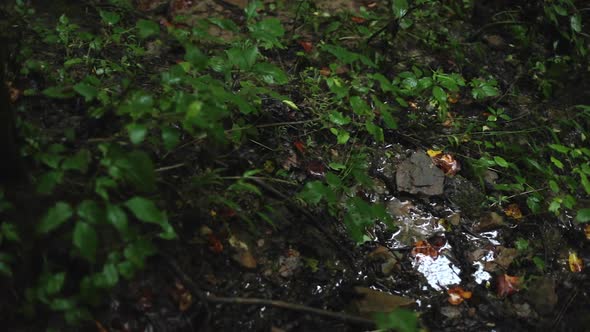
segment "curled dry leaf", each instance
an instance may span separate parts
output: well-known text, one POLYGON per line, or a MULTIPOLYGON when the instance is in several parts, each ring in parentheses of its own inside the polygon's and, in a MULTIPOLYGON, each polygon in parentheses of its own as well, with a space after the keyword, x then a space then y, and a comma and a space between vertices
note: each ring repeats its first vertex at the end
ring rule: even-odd
POLYGON ((329 68, 325 67, 322 67, 319 71, 320 75, 327 77, 330 76, 331 72, 329 68))
POLYGON ((325 168, 324 163, 318 160, 313 160, 309 162, 308 162, 306 166, 306 170, 308 174, 309 175, 316 178, 323 178, 325 175, 325 168))
POLYGON ((581 272, 583 268, 583 263, 582 259, 578 256, 576 252, 570 250, 568 258, 568 264, 571 272, 577 273, 581 272))
POLYGON ((293 144, 298 151, 302 154, 306 153, 305 152, 305 145, 302 141, 298 140, 293 143, 293 144))
POLYGON ((351 19, 354 23, 361 24, 365 22, 366 20, 364 18, 356 16, 352 16, 351 19))
POLYGON ((212 252, 217 253, 221 253, 223 250, 223 245, 217 236, 212 233, 210 233, 209 235, 208 233, 208 238, 209 248, 212 252))
POLYGON ((497 277, 497 292, 498 296, 503 297, 513 294, 519 290, 520 281, 520 277, 516 276, 511 276, 506 274, 502 274, 497 277))
POLYGON ((193 300, 192 295, 180 281, 176 279, 174 287, 171 291, 171 295, 174 300, 178 303, 178 307, 181 312, 186 311, 192 304, 193 300))
POLYGON ((434 164, 438 167, 447 175, 452 176, 461 170, 460 162, 457 160, 450 154, 443 153, 442 151, 432 150, 428 150, 427 153, 431 158, 434 164))
POLYGON ((590 224, 586 224, 584 227, 584 231, 586 239, 589 240, 590 240, 590 224))
POLYGON ((424 240, 420 240, 414 244, 414 246, 411 252, 411 256, 415 257, 419 254, 426 255, 424 256, 429 256, 435 259, 438 257, 438 252, 429 242, 424 240))
POLYGON ((504 209, 504 212, 506 215, 507 216, 517 220, 522 219, 523 216, 518 204, 514 203, 509 205, 504 209))
POLYGON ((472 297, 472 293, 473 292, 464 290, 462 287, 458 286, 451 288, 447 290, 448 296, 449 294, 448 302, 453 305, 458 305, 464 301, 464 300, 469 299, 472 297))
POLYGON ((306 53, 308 53, 312 52, 313 48, 313 44, 311 41, 301 40, 298 43, 303 49, 306 53))

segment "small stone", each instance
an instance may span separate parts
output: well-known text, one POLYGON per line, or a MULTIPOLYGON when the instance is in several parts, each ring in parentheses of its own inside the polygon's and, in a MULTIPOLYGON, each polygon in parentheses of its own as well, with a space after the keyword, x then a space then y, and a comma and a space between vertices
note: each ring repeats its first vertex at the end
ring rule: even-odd
POLYGON ((491 213, 484 214, 477 223, 473 226, 473 231, 477 233, 486 232, 501 228, 505 225, 504 218, 496 212, 489 212, 491 213))
POLYGON ((444 181, 445 177, 443 171, 436 167, 428 155, 421 151, 415 151, 409 159, 404 160, 398 167, 396 174, 396 182, 398 190, 414 194, 421 194, 427 196, 443 195, 444 181))
POLYGON ((445 306, 447 307, 442 307, 440 310, 441 314, 445 316, 450 319, 456 319, 460 317, 461 317, 461 311, 458 307, 454 306, 445 306))

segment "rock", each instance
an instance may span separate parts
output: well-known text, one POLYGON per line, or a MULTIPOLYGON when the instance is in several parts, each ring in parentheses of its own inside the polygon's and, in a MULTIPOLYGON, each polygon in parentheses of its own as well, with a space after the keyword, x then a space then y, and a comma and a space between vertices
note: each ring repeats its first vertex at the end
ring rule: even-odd
POLYGON ((404 160, 398 167, 396 174, 396 182, 398 190, 414 194, 419 194, 429 196, 440 195, 443 193, 444 181, 445 177, 443 171, 436 167, 428 156, 423 151, 415 151, 409 159, 404 160))
POLYGON ((445 186, 445 195, 453 207, 460 209, 464 217, 471 218, 478 216, 481 212, 481 207, 483 202, 485 202, 486 198, 481 189, 476 186, 470 181, 459 175, 457 175, 451 178, 448 178, 445 186))
POLYGON ((354 292, 359 295, 358 297, 353 300, 353 304, 357 312, 364 317, 371 317, 378 312, 390 312, 398 308, 403 307, 407 308, 412 306, 416 303, 413 299, 363 287, 358 286, 354 288, 354 292))
POLYGON ((461 309, 455 306, 445 306, 440 309, 441 314, 450 319, 455 319, 461 317, 461 309))

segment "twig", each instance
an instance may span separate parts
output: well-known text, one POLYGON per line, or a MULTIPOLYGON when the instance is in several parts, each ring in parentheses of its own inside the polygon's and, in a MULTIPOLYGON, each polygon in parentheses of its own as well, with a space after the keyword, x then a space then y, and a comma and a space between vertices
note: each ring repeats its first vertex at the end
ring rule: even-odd
POLYGON ((174 258, 165 254, 161 253, 165 261, 182 280, 190 291, 202 300, 211 303, 236 304, 269 306, 289 310, 308 313, 349 323, 374 327, 375 323, 371 320, 344 313, 330 311, 293 303, 282 301, 257 298, 231 297, 220 297, 203 292, 196 284, 176 263, 174 258))
POLYGON ((181 163, 177 164, 168 166, 161 167, 154 170, 156 172, 161 172, 170 170, 178 168, 185 166, 185 163, 181 163))

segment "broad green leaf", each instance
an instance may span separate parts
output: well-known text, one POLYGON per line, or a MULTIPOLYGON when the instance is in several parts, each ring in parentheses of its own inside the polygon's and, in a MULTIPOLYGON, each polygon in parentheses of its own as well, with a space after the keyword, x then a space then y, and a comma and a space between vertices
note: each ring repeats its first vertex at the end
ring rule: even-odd
POLYGON ((196 46, 192 44, 185 45, 186 50, 185 59, 190 63, 191 63, 196 70, 200 70, 205 69, 208 65, 208 57, 196 46))
POLYGON ((98 245, 98 237, 95 230, 93 226, 87 223, 82 221, 78 221, 74 229, 73 238, 72 237, 74 246, 78 248, 82 256, 91 262, 94 262, 98 245))
POLYGON ((582 22, 581 17, 579 14, 575 14, 570 16, 570 24, 571 28, 574 32, 579 33, 582 31, 582 22))
MULTIPOLYGON (((115 165, 121 173, 120 174, 123 178, 140 190, 146 192, 153 192, 156 188, 156 176, 151 158, 143 151, 135 150, 116 160, 115 165)), ((113 176, 117 178, 116 172, 113 176)))
POLYGON ((79 94, 84 97, 86 102, 90 101, 95 98, 98 94, 98 90, 93 86, 84 82, 81 82, 73 86, 74 91, 75 91, 79 94))
POLYGON ((350 138, 350 135, 348 131, 336 128, 330 128, 330 130, 337 138, 337 144, 346 144, 350 138))
POLYGON ((346 165, 339 163, 335 162, 331 162, 327 165, 331 168, 338 171, 346 169, 346 165))
POLYGON ((586 193, 586 194, 590 196, 590 182, 587 175, 583 173, 580 173, 581 183, 586 193))
POLYGON ((140 19, 136 24, 136 28, 138 29, 138 33, 140 37, 140 38, 144 39, 160 33, 160 29, 159 25, 155 22, 150 20, 142 19, 140 19))
POLYGON ((76 170, 82 173, 86 173, 88 168, 89 163, 91 159, 91 152, 85 149, 81 149, 73 156, 67 158, 63 161, 61 165, 61 169, 66 170, 76 170))
POLYGON ((59 272, 61 273, 50 274, 46 274, 41 278, 40 283, 44 293, 48 295, 54 295, 61 291, 65 282, 66 276, 66 272, 59 272))
POLYGON ((361 116, 367 115, 370 113, 370 109, 366 102, 361 98, 358 96, 354 96, 350 97, 350 104, 354 113, 355 113, 361 116))
POLYGON ((418 319, 416 313, 406 309, 400 308, 388 313, 376 313, 375 317, 375 321, 378 329, 383 330, 388 330, 393 329, 400 332, 418 332, 418 319))
POLYGON ((509 167, 509 163, 503 158, 499 156, 494 156, 493 161, 499 166, 505 168, 509 167))
POLYGON ((288 82, 288 78, 285 72, 280 68, 270 63, 266 62, 262 62, 256 64, 253 68, 253 72, 260 75, 263 81, 268 84, 284 84, 288 82))
POLYGON ((126 202, 125 205, 135 216, 135 217, 144 222, 158 224, 164 231, 158 235, 165 239, 172 239, 176 237, 175 231, 169 223, 166 214, 157 208, 157 207, 151 200, 138 196, 136 196, 126 202))
POLYGON ((117 24, 120 20, 121 17, 118 13, 104 10, 100 10, 99 13, 104 23, 105 23, 109 25, 113 25, 117 24))
POLYGON ((71 207, 68 203, 62 202, 58 202, 51 208, 50 208, 45 216, 37 226, 37 232, 41 234, 45 234, 55 229, 67 221, 73 215, 73 211, 71 207))
POLYGON ((230 63, 235 66, 242 70, 250 70, 254 65, 259 55, 259 51, 257 47, 253 45, 249 46, 239 47, 233 47, 226 51, 227 56, 230 63))
POLYGON ((319 181, 312 181, 307 183, 306 184, 303 190, 299 193, 299 197, 304 201, 309 204, 314 205, 318 204, 327 194, 327 190, 332 190, 319 181))
POLYGON ((408 11, 409 8, 407 0, 392 0, 391 4, 393 13, 394 14, 394 18, 399 19, 405 16, 408 11))
POLYGON ((445 104, 447 101, 447 94, 442 88, 438 86, 434 86, 432 89, 432 93, 435 99, 441 104, 445 104))
POLYGON ((92 200, 83 200, 77 207, 77 213, 79 217, 83 220, 93 224, 99 223, 104 220, 104 211, 101 207, 96 201, 92 200))
POLYGON ((52 86, 54 87, 49 87, 43 90, 42 93, 46 96, 51 98, 60 99, 66 99, 71 98, 74 96, 74 92, 71 88, 60 86, 52 86))
POLYGON ((163 127, 161 128, 162 132, 162 139, 165 147, 167 151, 171 150, 179 144, 180 140, 180 136, 181 134, 179 130, 175 128, 171 127, 163 127))
POLYGON ((260 42, 262 47, 266 49, 270 49, 274 47, 282 48, 283 46, 280 42, 279 38, 283 36, 285 31, 279 19, 272 17, 270 18, 266 18, 254 24, 249 25, 250 35, 255 39, 260 42))
MULTIPOLYGON (((127 246, 124 251, 124 257, 136 267, 143 268, 145 264, 145 259, 151 256, 156 253, 156 249, 152 243, 146 240, 139 240, 132 243, 127 246)), ((121 272, 120 268, 118 272, 121 272)))
POLYGON ((340 126, 348 124, 351 122, 351 118, 347 116, 345 116, 340 112, 334 110, 329 113, 329 120, 333 123, 340 126))
POLYGON ((558 144, 549 144, 548 146, 552 149, 558 152, 563 153, 568 153, 571 149, 568 147, 558 144))
POLYGON ((551 161, 557 168, 562 169, 563 169, 564 166, 562 162, 558 159, 553 156, 551 156, 550 159, 551 161))
POLYGON ((144 141, 145 138, 147 134, 147 126, 143 124, 137 123, 132 123, 127 125, 127 129, 129 136, 130 141, 134 144, 138 144, 144 141))
POLYGON ((21 240, 16 227, 13 223, 5 222, 3 222, 0 226, 0 233, 7 241, 14 242, 18 242, 21 240))
POLYGON ((38 193, 43 194, 50 194, 54 189, 56 185, 60 184, 63 180, 64 175, 62 171, 52 170, 54 171, 49 171, 43 174, 38 180, 36 189, 38 193))
POLYGON ((106 217, 107 221, 111 224, 118 230, 121 235, 127 234, 128 228, 128 221, 126 212, 120 207, 116 205, 111 204, 107 204, 106 209, 106 217))
POLYGON ((577 213, 575 220, 580 223, 585 223, 590 222, 590 208, 585 208, 578 210, 577 213))

